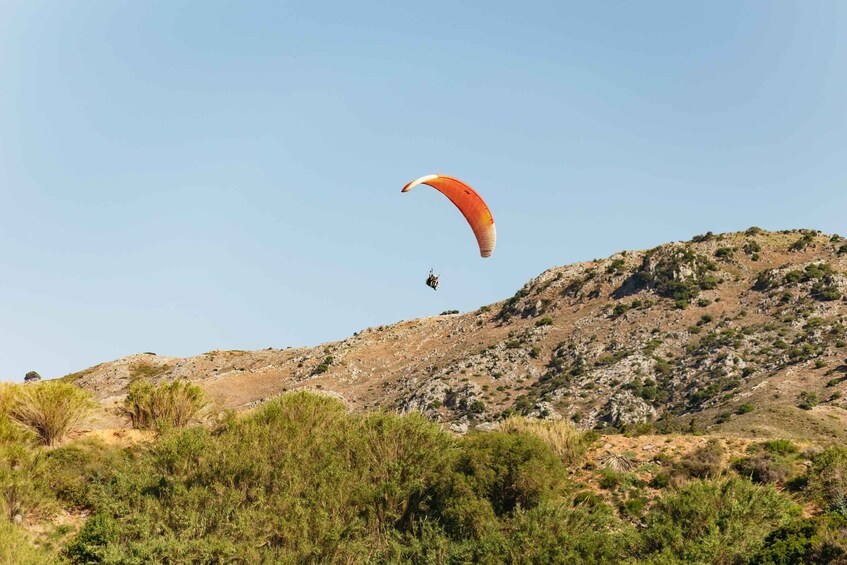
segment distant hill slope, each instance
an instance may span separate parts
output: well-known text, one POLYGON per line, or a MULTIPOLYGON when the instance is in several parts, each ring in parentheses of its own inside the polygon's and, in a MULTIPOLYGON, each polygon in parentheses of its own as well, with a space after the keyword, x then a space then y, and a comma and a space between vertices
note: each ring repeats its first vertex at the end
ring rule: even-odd
POLYGON ((774 233, 752 228, 743 233, 696 236, 692 241, 666 244, 651 250, 622 252, 602 260, 552 268, 526 283, 512 298, 468 313, 437 316, 364 330, 344 340, 309 348, 211 352, 186 359, 140 353, 66 376, 108 404, 119 401, 134 378, 161 381, 182 378, 198 383, 222 406, 243 411, 287 390, 310 388, 338 395, 354 409, 419 410, 460 430, 493 421, 508 412, 572 419, 584 427, 625 429, 647 421, 663 429, 701 430, 753 437, 803 437, 825 442, 847 440, 847 305, 847 241, 806 229, 774 233))

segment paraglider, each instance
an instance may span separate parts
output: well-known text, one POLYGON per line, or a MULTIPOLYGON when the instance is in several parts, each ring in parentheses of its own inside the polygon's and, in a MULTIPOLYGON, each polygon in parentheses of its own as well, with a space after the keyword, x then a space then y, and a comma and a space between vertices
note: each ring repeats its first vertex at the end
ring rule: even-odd
MULTIPOLYGON (((407 184, 400 192, 407 192, 421 184, 425 184, 434 188, 446 196, 461 212, 470 226, 476 238, 480 254, 484 259, 492 255, 496 244, 496 231, 493 217, 487 205, 475 190, 463 182, 455 178, 444 175, 437 175, 433 174, 421 177, 407 184)), ((439 283, 438 276, 431 270, 425 284, 436 291, 439 283)))

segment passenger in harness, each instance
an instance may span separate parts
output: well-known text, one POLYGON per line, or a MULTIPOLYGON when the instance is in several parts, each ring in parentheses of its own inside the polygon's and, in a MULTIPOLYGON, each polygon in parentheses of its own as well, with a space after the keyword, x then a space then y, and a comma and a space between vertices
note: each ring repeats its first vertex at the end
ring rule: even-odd
POLYGON ((427 276, 426 282, 427 286, 431 287, 433 290, 437 290, 438 285, 439 283, 438 276, 434 275, 431 269, 428 278, 427 276))

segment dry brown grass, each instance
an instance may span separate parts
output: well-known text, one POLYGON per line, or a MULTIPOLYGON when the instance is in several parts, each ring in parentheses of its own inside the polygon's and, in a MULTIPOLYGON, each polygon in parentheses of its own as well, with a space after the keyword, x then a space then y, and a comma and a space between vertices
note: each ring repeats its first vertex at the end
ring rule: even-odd
POLYGON ((533 419, 519 416, 509 418, 502 423, 500 429, 506 432, 515 432, 526 433, 536 436, 549 445, 565 464, 570 466, 578 464, 584 459, 589 447, 590 443, 587 439, 586 433, 577 429, 575 425, 565 420, 545 420, 533 419))

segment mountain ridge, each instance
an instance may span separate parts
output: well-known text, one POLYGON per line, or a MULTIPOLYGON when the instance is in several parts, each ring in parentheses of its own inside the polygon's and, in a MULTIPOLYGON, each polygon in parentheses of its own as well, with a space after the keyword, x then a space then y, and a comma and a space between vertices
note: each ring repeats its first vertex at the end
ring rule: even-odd
MULTIPOLYGON (((158 382, 185 378, 202 386, 219 407, 245 411, 287 391, 307 388, 338 396, 353 410, 418 410, 458 431, 489 426, 511 413, 571 420, 586 428, 629 430, 635 427, 698 430, 756 437, 810 437, 823 442, 844 440, 847 411, 840 396, 847 391, 847 305, 847 245, 842 238, 810 230, 767 231, 754 227, 742 232, 704 235, 647 250, 618 252, 607 258, 550 268, 532 278, 510 298, 462 314, 449 313, 365 329, 347 338, 310 347, 248 351, 213 351, 185 359, 138 353, 63 377, 90 391, 108 407, 119 404, 129 384, 138 378, 158 382)), ((97 425, 122 426, 115 409, 97 425)))

